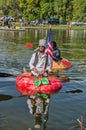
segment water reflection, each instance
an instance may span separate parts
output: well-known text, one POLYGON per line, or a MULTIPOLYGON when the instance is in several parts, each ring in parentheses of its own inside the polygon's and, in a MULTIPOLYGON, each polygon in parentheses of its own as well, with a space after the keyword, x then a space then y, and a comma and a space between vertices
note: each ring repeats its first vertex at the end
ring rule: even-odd
MULTIPOLYGON (((27 102, 30 114, 32 114, 34 117, 35 121, 34 128, 41 128, 42 126, 43 130, 45 130, 47 128, 48 114, 49 107, 50 101, 50 97, 51 96, 47 95, 47 98, 42 96, 32 96, 28 97, 27 102)), ((29 127, 28 130, 30 129, 29 127)))
POLYGON ((0 77, 5 77, 14 76, 12 74, 0 72, 0 77))
POLYGON ((7 41, 11 41, 18 40, 16 39, 17 37, 19 41, 20 40, 23 39, 24 35, 25 35, 25 31, 16 31, 18 32, 12 31, 4 31, 0 30, 0 40, 7 41))
POLYGON ((13 96, 9 95, 0 94, 0 101, 2 101, 9 100, 13 98, 13 96))
MULTIPOLYGON (((35 116, 35 113, 31 115, 36 121, 36 119, 40 121, 41 125, 40 127, 43 127, 43 129, 51 130, 68 130, 72 125, 73 127, 72 121, 74 124, 76 120, 81 114, 86 112, 86 59, 86 30, 58 30, 54 29, 56 30, 52 30, 53 38, 57 43, 59 48, 60 48, 62 55, 63 58, 66 58, 72 62, 73 66, 68 70, 60 72, 56 72, 56 76, 60 75, 59 76, 59 77, 63 83, 63 87, 59 94, 58 95, 56 94, 52 96, 52 98, 51 107, 46 115, 47 120, 44 126, 44 110, 37 119, 35 116), (49 121, 48 118, 48 113, 49 115, 49 121), (64 119, 63 117, 65 117, 65 121, 64 119)), ((31 58, 32 52, 34 50, 30 50, 25 47, 25 43, 28 42, 34 43, 33 44, 36 49, 38 42, 40 38, 44 38, 47 34, 48 30, 46 29, 30 29, 25 32, 16 32, 0 31, 0 72, 9 74, 10 73, 14 75, 18 75, 17 74, 22 72, 22 68, 27 65, 28 65, 29 59, 31 58), (3 66, 3 71, 2 69, 3 66)), ((33 124, 33 119, 31 119, 28 115, 28 110, 26 113, 27 106, 24 106, 25 100, 17 97, 12 95, 16 95, 14 84, 15 77, 11 76, 13 77, 0 77, 0 92, 4 92, 0 96, 0 112, 1 110, 0 118, 0 129, 7 130, 11 129, 12 130, 34 130, 35 128, 27 128, 32 126, 33 124), (7 125, 6 126, 3 118, 8 118, 4 120, 6 120, 7 125), (2 113, 7 115, 5 116, 7 117, 3 117, 2 113), (1 125, 4 125, 2 129, 1 125), (15 97, 17 99, 13 100, 15 97), (9 106, 9 109, 5 109, 8 108, 9 106), (14 105, 15 107, 12 106, 14 105)), ((45 103, 45 100, 43 99, 45 103)), ((33 103, 32 106, 34 106, 33 103)))
POLYGON ((18 96, 14 96, 10 95, 0 94, 0 101, 11 100, 9 99, 16 98, 20 98, 25 96, 22 95, 18 96))

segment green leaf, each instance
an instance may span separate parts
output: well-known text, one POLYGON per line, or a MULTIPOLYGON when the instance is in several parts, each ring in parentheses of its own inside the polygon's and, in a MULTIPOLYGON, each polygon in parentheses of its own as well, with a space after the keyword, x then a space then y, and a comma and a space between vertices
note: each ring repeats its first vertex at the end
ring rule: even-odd
POLYGON ((40 93, 36 93, 35 95, 36 97, 40 96, 40 93))
POLYGON ((46 94, 41 94, 42 97, 46 99, 48 98, 48 95, 46 94))
POLYGON ((41 84, 41 80, 37 79, 35 79, 34 82, 38 88, 41 84))
POLYGON ((48 78, 43 78, 42 80, 42 84, 49 84, 49 82, 48 78))

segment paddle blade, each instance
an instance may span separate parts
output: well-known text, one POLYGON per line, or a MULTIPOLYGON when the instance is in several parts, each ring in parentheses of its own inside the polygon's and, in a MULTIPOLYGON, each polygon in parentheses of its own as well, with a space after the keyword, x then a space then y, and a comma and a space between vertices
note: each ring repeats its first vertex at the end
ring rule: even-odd
POLYGON ((66 59, 62 59, 61 62, 68 68, 70 68, 72 66, 71 62, 66 59))
POLYGON ((26 43, 25 46, 30 49, 33 48, 33 44, 31 43, 26 43))

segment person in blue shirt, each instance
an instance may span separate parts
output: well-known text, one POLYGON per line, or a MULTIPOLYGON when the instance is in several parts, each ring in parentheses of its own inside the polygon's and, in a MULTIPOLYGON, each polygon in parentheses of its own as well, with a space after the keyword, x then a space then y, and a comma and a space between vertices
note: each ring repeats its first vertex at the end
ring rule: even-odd
POLYGON ((53 60, 57 62, 61 60, 62 59, 60 49, 57 47, 57 43, 54 41, 52 41, 53 53, 53 60))

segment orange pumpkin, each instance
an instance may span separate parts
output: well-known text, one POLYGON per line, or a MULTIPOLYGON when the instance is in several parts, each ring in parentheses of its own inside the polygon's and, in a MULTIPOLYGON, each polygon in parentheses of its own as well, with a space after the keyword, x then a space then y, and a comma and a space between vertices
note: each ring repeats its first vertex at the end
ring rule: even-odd
POLYGON ((72 63, 66 59, 61 59, 63 60, 57 61, 59 62, 53 61, 52 70, 53 72, 66 69, 70 68, 72 65, 72 63))

